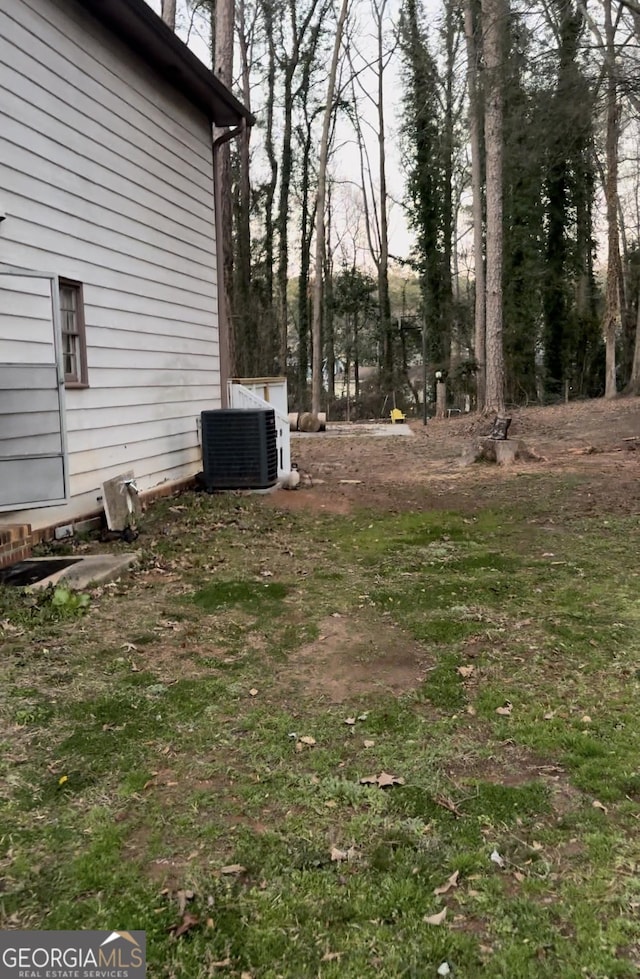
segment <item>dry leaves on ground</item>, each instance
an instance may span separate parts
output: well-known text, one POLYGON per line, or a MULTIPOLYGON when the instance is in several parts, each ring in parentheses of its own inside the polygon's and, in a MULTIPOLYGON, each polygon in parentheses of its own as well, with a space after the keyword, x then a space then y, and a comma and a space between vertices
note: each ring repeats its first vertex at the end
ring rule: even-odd
POLYGON ((193 891, 189 890, 178 890, 176 893, 176 897, 178 904, 178 909, 181 916, 185 913, 187 903, 194 899, 195 895, 193 891))
POLYGON ((173 934, 173 938, 178 938, 185 934, 200 924, 199 917, 187 912, 188 913, 183 914, 181 922, 173 925, 168 928, 168 931, 173 934))
MULTIPOLYGON (((316 740, 311 736, 302 736, 296 740, 295 749, 296 752, 299 753, 303 752, 306 748, 313 748, 316 744, 316 740)), ((294 735, 290 735, 290 737, 297 737, 295 734, 294 735)))
POLYGON ((383 772, 378 775, 365 776, 360 779, 360 784, 367 785, 376 785, 381 788, 390 787, 396 785, 405 785, 405 779, 400 776, 395 776, 385 772, 383 772))
MULTIPOLYGON (((0 628, 7 632, 14 634, 19 632, 19 628, 11 623, 8 619, 0 621, 0 628)), ((20 633, 21 635, 24 633, 20 633)))
POLYGON ((352 846, 346 850, 342 850, 335 846, 332 846, 330 854, 330 858, 332 862, 352 861, 358 857, 356 848, 352 846))
POLYGON ((441 911, 435 914, 428 916, 423 917, 424 922, 430 925, 439 925, 443 923, 446 917, 447 913, 447 907, 445 906, 441 911))
POLYGON ((459 872, 457 869, 448 879, 445 884, 438 887, 433 892, 435 896, 445 895, 450 890, 458 885, 459 872))
POLYGON ((496 714, 503 716, 510 716, 512 712, 513 706, 510 701, 505 701, 504 705, 496 709, 496 714))

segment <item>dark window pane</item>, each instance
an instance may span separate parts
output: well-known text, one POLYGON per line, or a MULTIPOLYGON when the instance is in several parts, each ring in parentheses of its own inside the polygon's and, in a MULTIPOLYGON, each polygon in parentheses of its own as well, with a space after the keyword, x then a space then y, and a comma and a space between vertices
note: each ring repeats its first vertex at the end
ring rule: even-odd
POLYGON ((62 339, 62 355, 65 377, 65 381, 75 383, 87 383, 86 369, 83 373, 83 365, 86 361, 84 325, 82 299, 82 287, 78 284, 61 281, 59 288, 60 320, 62 339))
POLYGON ((63 338, 64 370, 66 378, 78 379, 78 364, 77 349, 78 338, 72 334, 64 333, 63 338))

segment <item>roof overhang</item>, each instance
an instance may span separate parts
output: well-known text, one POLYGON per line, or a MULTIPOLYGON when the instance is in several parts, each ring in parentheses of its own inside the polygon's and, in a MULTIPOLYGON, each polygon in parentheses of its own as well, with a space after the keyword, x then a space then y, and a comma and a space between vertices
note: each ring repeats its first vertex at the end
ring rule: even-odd
POLYGON ((254 117, 217 77, 196 56, 161 19, 144 0, 80 0, 81 4, 127 45, 149 66, 180 92, 218 127, 238 126, 244 119, 249 126, 255 122, 254 117))

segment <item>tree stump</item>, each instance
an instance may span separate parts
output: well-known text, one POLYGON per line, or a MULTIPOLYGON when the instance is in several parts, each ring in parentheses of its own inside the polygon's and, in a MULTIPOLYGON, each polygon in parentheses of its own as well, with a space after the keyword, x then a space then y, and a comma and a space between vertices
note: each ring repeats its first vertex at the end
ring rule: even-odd
POLYGON ((498 440, 491 438, 483 438, 475 440, 464 447, 460 461, 460 466, 467 466, 479 462, 487 462, 505 466, 509 466, 519 461, 544 461, 543 457, 531 450, 520 440, 498 440))

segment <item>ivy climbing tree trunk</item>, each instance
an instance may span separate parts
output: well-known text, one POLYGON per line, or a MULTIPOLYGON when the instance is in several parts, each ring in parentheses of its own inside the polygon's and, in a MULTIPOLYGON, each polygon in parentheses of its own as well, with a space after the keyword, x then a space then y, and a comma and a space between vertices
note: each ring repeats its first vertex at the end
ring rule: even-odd
POLYGON ((482 9, 485 63, 485 93, 486 201, 486 380, 485 411, 500 413, 504 412, 504 382, 503 315, 502 281, 503 259, 503 183, 502 176, 503 154, 503 71, 504 33, 508 11, 507 0, 482 0, 482 9))

